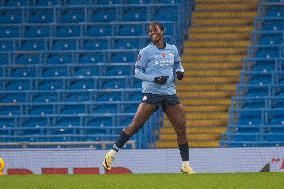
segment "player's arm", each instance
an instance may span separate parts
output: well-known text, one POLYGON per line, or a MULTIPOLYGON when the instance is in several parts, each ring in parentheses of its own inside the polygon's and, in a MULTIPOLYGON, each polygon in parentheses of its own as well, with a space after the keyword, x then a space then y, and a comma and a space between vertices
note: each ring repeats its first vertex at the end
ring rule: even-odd
POLYGON ((180 56, 176 47, 175 48, 174 56, 175 54, 174 59, 174 65, 176 72, 177 78, 178 80, 182 80, 184 76, 184 69, 181 64, 181 60, 180 56))
POLYGON ((145 81, 149 81, 154 82, 158 84, 163 85, 167 82, 168 76, 162 76, 156 77, 152 75, 148 74, 145 73, 145 69, 147 65, 148 61, 147 58, 144 53, 140 51, 138 55, 137 60, 135 66, 135 77, 141 80, 145 81))

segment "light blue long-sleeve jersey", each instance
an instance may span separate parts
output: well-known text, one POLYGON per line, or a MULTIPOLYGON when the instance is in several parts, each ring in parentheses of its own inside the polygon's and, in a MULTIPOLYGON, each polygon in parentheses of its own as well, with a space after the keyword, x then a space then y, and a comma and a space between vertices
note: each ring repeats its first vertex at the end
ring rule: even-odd
POLYGON ((161 49, 152 43, 149 44, 149 45, 139 51, 139 52, 135 66, 135 77, 142 80, 142 93, 147 93, 167 95, 171 95, 176 94, 176 89, 175 85, 176 81, 176 72, 179 71, 184 72, 184 68, 182 67, 180 57, 177 49, 175 45, 166 44, 165 48, 161 49), (154 83, 154 78, 160 76, 167 76, 169 77, 165 85, 161 85, 154 83))

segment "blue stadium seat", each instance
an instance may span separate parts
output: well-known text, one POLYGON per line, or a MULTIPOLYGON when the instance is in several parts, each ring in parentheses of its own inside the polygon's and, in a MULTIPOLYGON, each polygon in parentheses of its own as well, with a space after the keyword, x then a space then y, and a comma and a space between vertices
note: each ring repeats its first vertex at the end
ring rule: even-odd
POLYGON ((26 102, 27 98, 25 94, 17 93, 6 93, 8 94, 3 94, 3 96, 1 96, 1 100, 0 102, 3 103, 15 103, 26 102))
POLYGON ((21 9, 9 10, 2 9, 1 11, 0 9, 0 24, 6 23, 4 24, 9 24, 13 23, 13 24, 17 23, 21 23, 23 22, 22 17, 23 19, 22 15, 23 13, 21 9))
POLYGON ((0 128, 11 128, 15 126, 15 119, 13 118, 1 118, 0 121, 0 128))
POLYGON ((94 67, 90 66, 91 67, 76 67, 74 71, 74 74, 72 75, 77 76, 99 76, 99 71, 98 67, 94 67))
POLYGON ((266 34, 262 34, 258 43, 260 45, 273 45, 282 44, 283 38, 282 39, 282 34, 280 33, 270 33, 266 34))
POLYGON ((4 26, 4 27, 0 25, 0 38, 18 37, 20 36, 20 31, 19 27, 15 26, 4 26))
POLYGON ((112 22, 116 21, 117 13, 116 14, 116 9, 114 8, 96 8, 92 9, 89 9, 89 13, 90 17, 89 20, 92 22, 112 22))
POLYGON ((124 112, 127 113, 135 113, 137 110, 138 105, 130 104, 125 104, 124 108, 124 112))
POLYGON ((115 89, 126 88, 126 83, 125 79, 110 79, 106 80, 102 80, 102 88, 105 89, 115 89))
POLYGON ((26 6, 27 5, 27 1, 25 0, 3 0, 3 5, 6 7, 15 7, 26 6))
POLYGON ((69 116, 67 117, 59 117, 56 121, 56 126, 66 127, 70 127, 79 126, 81 125, 80 117, 76 116, 71 117, 69 116))
POLYGON ((58 9, 59 11, 59 18, 58 22, 63 23, 77 23, 84 22, 84 8, 65 8, 63 9, 58 9))
POLYGON ((103 127, 112 126, 113 124, 113 122, 112 117, 104 117, 106 116, 98 117, 100 116, 92 118, 87 121, 87 125, 90 127, 103 127))
POLYGON ((139 36, 143 34, 142 31, 142 26, 137 24, 138 25, 133 24, 131 25, 127 24, 129 25, 119 25, 118 27, 118 31, 117 35, 124 36, 139 36))
POLYGON ((60 0, 34 0, 36 1, 31 1, 32 4, 30 5, 37 6, 51 6, 58 5, 60 4, 60 0))
POLYGON ((49 92, 44 92, 46 93, 35 93, 32 98, 32 102, 46 102, 44 103, 53 102, 58 102, 60 100, 58 94, 49 92))
POLYGON ((130 72, 132 71, 130 66, 128 65, 123 66, 117 65, 116 66, 112 65, 113 66, 105 66, 105 68, 104 75, 109 76, 123 76, 121 75, 127 76, 131 76, 129 75, 134 74, 130 72))
POLYGON ((114 92, 110 91, 112 92, 104 92, 98 93, 95 100, 98 101, 106 101, 110 102, 115 101, 120 101, 122 99, 121 96, 120 92, 114 92))
POLYGON ((43 117, 30 117, 32 118, 27 118, 27 120, 26 120, 22 123, 22 127, 29 127, 33 128, 31 127, 37 128, 42 127, 46 127, 48 123, 47 118, 43 117))
POLYGON ((72 55, 67 53, 51 53, 47 55, 47 58, 46 63, 49 64, 63 64, 72 63, 72 55))
POLYGON ((275 60, 258 60, 260 61, 255 61, 255 64, 253 66, 252 71, 258 72, 262 72, 273 71, 276 69, 275 60))
POLYGON ((104 36, 111 36, 112 34, 112 30, 113 30, 111 25, 90 25, 85 27, 85 33, 83 33, 87 36, 95 37, 104 36))
POLYGON ((135 38, 131 39, 126 39, 122 38, 120 39, 116 39, 114 43, 115 43, 114 46, 115 49, 135 49, 139 48, 139 42, 136 38, 134 39, 135 38))
POLYGON ((31 82, 29 80, 25 80, 21 79, 19 80, 10 80, 5 87, 6 90, 30 90, 32 89, 31 82))
POLYGON ((126 3, 129 4, 146 4, 151 3, 151 0, 126 0, 126 3))
POLYGON ((67 94, 64 100, 66 102, 87 102, 92 101, 92 93, 86 92, 74 92, 72 93, 68 95, 67 94))
POLYGON ((273 110, 272 112, 271 110, 271 114, 270 123, 272 125, 284 125, 284 111, 282 110, 273 110))
POLYGON ((84 5, 88 3, 88 0, 61 0, 61 5, 73 6, 80 5, 84 5))
POLYGON ((9 58, 7 54, 0 54, 0 64, 2 65, 9 64, 9 58))
POLYGON ((95 114, 113 113, 119 113, 119 111, 118 104, 105 104, 101 105, 93 105, 91 109, 90 108, 90 113, 95 114))
POLYGON ((251 97, 255 97, 268 96, 270 93, 268 86, 256 85, 251 85, 246 88, 248 88, 247 95, 247 96, 251 97))
POLYGON ((97 52, 93 53, 81 53, 79 54, 79 58, 78 58, 79 63, 84 64, 100 63, 104 62, 104 58, 103 53, 97 52))
POLYGON ((250 99, 243 100, 244 104, 242 106, 243 109, 256 109, 265 108, 265 102, 262 98, 258 99, 258 98, 253 99, 249 98, 250 99))
POLYGON ((153 20, 162 21, 174 21, 174 22, 178 20, 178 15, 179 15, 177 11, 174 7, 170 6, 169 7, 165 7, 161 8, 162 7, 157 7, 154 11, 153 20))
POLYGON ((265 58, 267 59, 276 58, 280 56, 279 48, 277 47, 262 47, 258 49, 256 53, 256 58, 265 58))
POLYGON ((127 101, 141 101, 142 97, 142 95, 136 91, 132 91, 134 92, 125 92, 125 96, 124 100, 127 101))
POLYGON ((56 37, 76 37, 81 35, 80 28, 79 26, 75 25, 59 25, 55 27, 55 33, 56 37))
POLYGON ((262 31, 280 31, 284 30, 284 21, 280 20, 275 20, 271 21, 266 21, 264 24, 263 22, 262 31))
POLYGON ((95 86, 94 79, 72 79, 70 82, 70 84, 69 89, 74 90, 84 90, 97 88, 95 86))
POLYGON ((43 80, 39 81, 38 88, 37 86, 38 90, 60 90, 64 89, 65 85, 64 87, 63 81, 59 79, 57 80, 50 80, 46 79, 48 80, 43 80))
POLYGON ((42 75, 40 76, 45 77, 59 77, 68 76, 68 72, 66 67, 47 67, 42 69, 42 75))
POLYGON ((10 77, 34 77, 35 75, 35 70, 32 68, 28 68, 22 67, 24 68, 18 67, 11 69, 10 77))
POLYGON ((77 45, 75 44, 77 44, 76 40, 60 40, 56 39, 58 40, 53 40, 51 43, 51 50, 75 50, 77 49, 77 45))
POLYGON ((41 40, 22 40, 19 42, 20 44, 18 48, 19 50, 26 51, 33 51, 46 50, 46 46, 45 41, 40 39, 41 40))
POLYGON ((123 13, 122 16, 124 21, 147 21, 147 7, 127 7, 123 9, 123 13))
POLYGON ((33 105, 29 107, 29 113, 28 111, 27 115, 39 115, 44 116, 48 114, 55 114, 56 112, 56 110, 54 106, 52 105, 42 104, 38 104, 40 105, 33 105))
POLYGON ((273 74, 270 72, 255 72, 251 73, 251 76, 249 84, 261 85, 266 84, 272 84, 273 78, 273 74))
POLYGON ((14 51, 15 49, 15 45, 14 47, 13 41, 7 40, 0 40, 0 52, 4 51, 5 52, 10 51, 14 51))
POLYGON ((239 120, 237 124, 240 125, 258 125, 262 124, 262 122, 261 111, 259 110, 248 110, 246 111, 240 111, 240 116, 239 120))
POLYGON ((17 115, 21 115, 21 111, 20 106, 13 105, 5 106, 1 105, 0 108, 0 114, 1 116, 5 116, 10 115, 8 116, 17 115))
POLYGON ((97 3, 101 5, 105 5, 120 4, 121 2, 121 0, 98 0, 97 3))
POLYGON ((83 104, 63 104, 65 105, 61 105, 62 107, 60 108, 62 108, 60 112, 60 114, 86 114, 87 112, 86 108, 85 110, 85 105, 83 104))
POLYGON ((40 61, 39 54, 33 53, 22 53, 20 54, 16 54, 15 61, 16 64, 24 64, 28 65, 29 64, 38 64, 40 61))
POLYGON ((108 41, 104 39, 85 39, 82 43, 82 49, 87 50, 100 50, 107 49, 108 47, 108 41))
POLYGON ((46 25, 40 26, 33 25, 29 26, 26 26, 24 29, 24 37, 39 38, 47 37, 51 36, 51 31, 52 31, 50 27, 46 25))
POLYGON ((134 62, 136 59, 136 53, 132 52, 113 52, 111 55, 111 62, 115 63, 119 63, 134 62))
POLYGON ((37 9, 33 9, 29 10, 28 15, 28 22, 31 23, 52 23, 54 22, 54 18, 53 9, 41 9, 35 8, 37 9))
POLYGON ((282 6, 271 6, 273 7, 268 8, 266 15, 266 17, 284 17, 284 7, 282 6))

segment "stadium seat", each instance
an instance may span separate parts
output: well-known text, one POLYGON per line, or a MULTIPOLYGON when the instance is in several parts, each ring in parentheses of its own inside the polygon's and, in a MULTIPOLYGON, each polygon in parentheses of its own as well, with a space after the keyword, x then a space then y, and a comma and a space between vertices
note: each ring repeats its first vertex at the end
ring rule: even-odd
POLYGON ((28 107, 29 111, 28 110, 27 115, 39 115, 44 116, 50 114, 55 114, 56 112, 56 108, 52 105, 42 104, 38 104, 40 105, 33 105, 28 107))
POLYGON ((15 63, 18 64, 26 64, 24 65, 33 64, 38 64, 40 60, 39 54, 33 53, 22 53, 20 54, 21 53, 15 55, 15 63))
POLYGON ((1 100, 0 102, 3 103, 15 103, 26 102, 27 100, 27 98, 25 94, 17 93, 8 93, 6 94, 1 94, 1 100))
POLYGON ((64 89, 65 85, 64 87, 63 81, 59 79, 57 80, 51 80, 47 79, 45 80, 39 80, 38 83, 37 89, 40 90, 60 90, 64 89))
POLYGON ((108 41, 104 39, 85 39, 84 41, 83 39, 82 45, 82 49, 87 50, 100 50, 107 49, 108 47, 108 41))
POLYGON ((134 21, 132 22, 139 21, 147 21, 147 7, 141 7, 141 8, 139 7, 135 8, 131 7, 127 7, 123 9, 123 11, 122 16, 124 21, 134 21))
POLYGON ((53 40, 51 43, 51 50, 75 50, 77 49, 77 45, 75 44, 77 44, 76 40, 53 40))
POLYGON ((20 36, 20 28, 16 26, 1 26, 0 24, 0 38, 18 37, 20 36))
POLYGON ((67 53, 51 53, 47 55, 46 62, 48 64, 64 64, 71 63, 72 61, 72 55, 67 53))
POLYGON ((15 46, 13 42, 14 41, 6 40, 0 40, 0 52, 4 51, 2 52, 12 51, 16 50, 15 46))
POLYGON ((6 116, 21 115, 21 110, 20 106, 13 105, 9 105, 5 106, 1 105, 0 108, 0 115, 2 116, 6 116))
POLYGON ((139 46, 139 41, 136 39, 127 39, 121 38, 123 39, 116 39, 114 43, 115 43, 114 48, 117 49, 137 49, 139 46))
POLYGON ((44 68, 40 71, 42 72, 41 75, 43 77, 61 77, 68 76, 68 72, 66 67, 48 67, 44 68))
POLYGON ((3 9, 1 10, 0 11, 0 16, 1 14, 0 20, 0 24, 9 24, 13 23, 11 24, 22 23, 23 21, 23 16, 22 18, 23 13, 21 9, 9 10, 8 8, 7 10, 3 9))
POLYGON ((54 21, 53 13, 53 9, 40 9, 36 8, 38 9, 30 9, 30 11, 28 13, 28 22, 31 23, 53 23, 54 21))
POLYGON ((18 49, 24 51, 35 51, 46 50, 46 45, 45 41, 40 39, 41 40, 21 40, 19 43, 19 45, 18 49))
POLYGON ((27 1, 25 0, 3 0, 3 5, 7 7, 15 7, 26 6, 27 5, 27 1))
POLYGON ((111 30, 113 30, 111 26, 112 25, 88 25, 90 26, 86 26, 85 31, 84 35, 85 34, 87 36, 93 37, 106 36, 111 36, 113 31, 111 30))
POLYGON ((67 102, 87 102, 92 101, 92 93, 86 92, 78 92, 74 93, 74 92, 70 94, 69 94, 64 97, 64 101, 67 102))
POLYGON ((17 78, 26 77, 34 77, 35 75, 35 70, 31 68, 26 68, 16 67, 18 68, 14 68, 10 70, 10 77, 19 77, 17 78))
POLYGON ((93 52, 95 53, 82 53, 77 56, 79 56, 78 60, 79 58, 78 62, 81 64, 88 64, 99 63, 104 62, 104 58, 103 53, 97 52, 93 52))
POLYGON ((84 104, 63 104, 65 105, 61 105, 62 110, 61 108, 60 113, 61 114, 67 114, 65 115, 72 114, 86 114, 87 112, 87 111, 84 104))
POLYGON ((51 33, 50 32, 52 31, 50 27, 46 25, 41 26, 33 25, 29 25, 31 26, 26 26, 24 29, 24 37, 33 38, 42 38, 51 36, 51 33))
POLYGON ((50 92, 47 92, 43 93, 37 93, 33 94, 32 98, 32 102, 38 102, 36 103, 45 102, 45 103, 52 102, 58 102, 60 100, 58 94, 50 92))
POLYGON ((56 37, 76 37, 81 35, 80 28, 80 26, 76 25, 72 25, 68 24, 70 25, 57 25, 55 28, 55 33, 56 37))
POLYGON ((90 22, 112 22, 116 21, 117 13, 115 8, 91 8, 93 9, 89 9, 89 11, 90 19, 89 17, 90 22))
POLYGON ((133 24, 134 25, 119 25, 118 27, 118 31, 117 35, 122 36, 138 36, 144 33, 142 33, 142 29, 141 25, 137 25, 133 24))
POLYGON ((79 79, 74 79, 70 80, 69 89, 72 90, 83 90, 92 89, 96 88, 95 85, 94 79, 83 79, 83 78, 81 79, 77 78, 79 79))
POLYGON ((99 69, 97 67, 93 67, 92 66, 88 67, 76 67, 74 71, 74 74, 72 75, 77 76, 99 76, 99 69))
POLYGON ((63 23, 77 23, 84 22, 84 8, 66 8, 62 9, 58 9, 59 13, 58 18, 59 19, 58 22, 63 23))

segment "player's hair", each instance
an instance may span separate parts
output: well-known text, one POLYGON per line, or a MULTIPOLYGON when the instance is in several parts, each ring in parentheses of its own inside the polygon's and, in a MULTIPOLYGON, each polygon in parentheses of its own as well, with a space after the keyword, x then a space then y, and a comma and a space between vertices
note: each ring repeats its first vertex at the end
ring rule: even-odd
POLYGON ((164 27, 161 23, 157 22, 152 22, 149 24, 149 28, 151 25, 158 25, 159 28, 164 32, 164 30, 165 32, 164 27))

